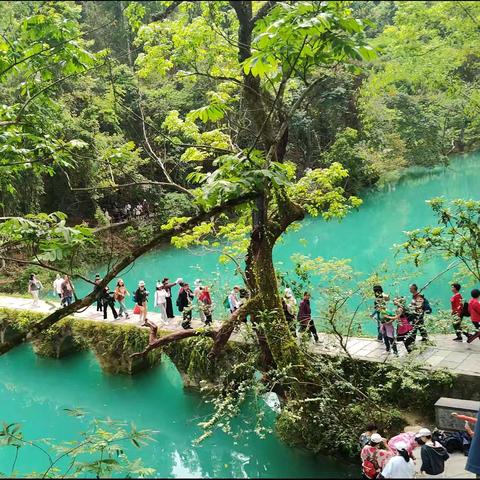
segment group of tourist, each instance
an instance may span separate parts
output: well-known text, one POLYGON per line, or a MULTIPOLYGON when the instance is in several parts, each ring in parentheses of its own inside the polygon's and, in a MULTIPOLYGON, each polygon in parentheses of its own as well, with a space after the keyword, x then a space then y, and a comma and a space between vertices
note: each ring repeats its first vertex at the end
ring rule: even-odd
POLYGON ((145 199, 144 200, 134 205, 127 203, 122 207, 115 204, 108 206, 103 210, 103 214, 109 223, 112 221, 119 222, 132 219, 138 219, 142 217, 150 217, 151 212, 157 210, 158 205, 156 202, 152 211, 151 204, 145 199))
MULTIPOLYGON (((425 315, 433 312, 428 300, 418 289, 417 284, 411 284, 409 288, 412 297, 409 305, 404 297, 397 297, 392 300, 393 308, 389 308, 390 296, 384 292, 381 285, 373 286, 374 300, 374 309, 371 315, 377 322, 378 340, 384 343, 387 352, 393 351, 398 356, 396 341, 403 343, 408 353, 412 351, 417 335, 421 335, 422 341, 428 341, 428 335, 425 325, 425 315)), ((456 335, 454 341, 462 341, 462 335, 466 336, 468 344, 480 336, 480 290, 474 288, 471 292, 471 298, 467 304, 460 293, 461 284, 455 283, 450 286, 453 294, 450 300, 453 323, 456 335), (470 317, 474 328, 473 334, 461 326, 465 317, 470 317)))
MULTIPOLYGON (((61 276, 58 273, 53 283, 53 295, 59 297, 63 307, 69 305, 73 302, 74 292, 74 287, 68 275, 61 276)), ((29 278, 28 287, 28 291, 32 297, 33 301, 33 306, 36 307, 39 305, 39 293, 44 288, 40 280, 36 276, 35 274, 31 274, 29 278)))
MULTIPOLYGON (((397 341, 403 343, 408 354, 412 350, 418 334, 423 342, 428 340, 428 335, 425 325, 425 315, 431 313, 432 309, 428 300, 414 283, 408 287, 412 298, 409 303, 404 296, 394 297, 390 305, 390 297, 380 285, 373 285, 374 304, 371 316, 377 323, 378 340, 385 344, 386 351, 398 355, 397 341)), ((179 287, 176 303, 177 308, 182 315, 182 327, 190 330, 193 310, 198 310, 200 319, 206 325, 211 325, 214 306, 208 285, 203 285, 200 279, 195 280, 192 291, 189 283, 178 277, 173 283, 167 277, 156 283, 154 298, 154 308, 158 308, 162 322, 166 323, 175 318, 172 299, 173 287, 179 287)), ((480 289, 471 289, 469 302, 463 300, 460 283, 452 283, 451 288, 453 295, 450 299, 455 341, 462 341, 463 335, 469 343, 480 337, 480 289), (469 331, 464 324, 464 319, 469 317, 473 326, 473 331, 469 331)), ((286 288, 281 299, 284 313, 293 334, 296 334, 298 321, 300 334, 308 334, 318 343, 319 337, 312 316, 309 292, 305 292, 299 304, 290 288, 286 288)), ((105 320, 110 308, 115 319, 129 316, 125 301, 130 294, 123 280, 119 279, 112 292, 107 285, 97 300, 97 311, 101 311, 105 320), (117 312, 116 301, 119 307, 117 312)), ((62 306, 71 305, 74 295, 74 286, 68 275, 60 276, 58 273, 53 283, 53 294, 60 298, 62 306)), ((134 313, 139 314, 141 324, 146 325, 149 294, 144 281, 140 281, 133 295, 135 303, 134 313)), ((248 289, 235 286, 224 300, 224 307, 233 314, 248 298, 248 289)), ((39 293, 44 287, 33 273, 29 279, 28 290, 32 297, 34 306, 38 306, 39 293)), ((93 281, 96 286, 102 281, 98 273, 93 281)))
MULTIPOLYGON (((422 428, 416 432, 403 432, 393 437, 388 441, 379 434, 377 425, 371 423, 359 437, 360 457, 362 464, 362 479, 389 479, 415 478, 416 472, 414 450, 420 446, 420 472, 423 478, 444 478, 445 463, 449 458, 447 447, 452 451, 448 437, 437 431, 433 433, 427 428, 422 428)), ((455 418, 465 421, 465 430, 468 441, 461 441, 464 454, 468 449, 474 436, 472 424, 476 424, 478 418, 452 413, 455 418)), ((451 438, 455 438, 453 433, 451 438)))

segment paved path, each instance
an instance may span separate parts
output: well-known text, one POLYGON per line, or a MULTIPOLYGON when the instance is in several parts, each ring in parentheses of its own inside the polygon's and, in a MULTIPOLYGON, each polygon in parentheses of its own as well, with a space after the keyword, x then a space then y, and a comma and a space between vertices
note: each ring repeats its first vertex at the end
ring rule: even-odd
MULTIPOLYGON (((432 335, 430 344, 424 345, 419 340, 418 343, 422 345, 422 351, 418 354, 419 358, 432 368, 445 367, 455 373, 472 375, 480 377, 480 341, 476 340, 470 344, 453 342, 453 335, 432 335)), ((394 354, 387 354, 383 343, 371 338, 350 337, 346 343, 346 348, 352 357, 369 361, 383 362, 394 354)), ((31 299, 18 297, 0 296, 0 307, 43 312, 48 313, 60 307, 57 299, 40 300, 38 307, 33 307, 31 299)), ((336 354, 342 349, 336 336, 329 334, 319 334, 320 342, 316 345, 312 345, 312 350, 319 353, 330 354, 336 354)), ((163 323, 159 314, 153 311, 148 314, 148 318, 156 323, 164 330, 174 331, 180 329, 181 318, 177 317, 166 324, 163 323)), ((74 317, 103 321, 103 313, 96 311, 96 306, 92 305, 84 311, 75 313, 74 317)), ((138 315, 130 315, 130 319, 120 319, 114 320, 109 309, 107 322, 131 324, 139 326, 138 315)), ((398 347, 400 357, 407 356, 404 346, 399 342, 398 347)), ((204 325, 199 319, 195 319, 191 322, 193 327, 198 327, 204 325)), ((221 323, 215 320, 214 327, 218 327, 221 323)))

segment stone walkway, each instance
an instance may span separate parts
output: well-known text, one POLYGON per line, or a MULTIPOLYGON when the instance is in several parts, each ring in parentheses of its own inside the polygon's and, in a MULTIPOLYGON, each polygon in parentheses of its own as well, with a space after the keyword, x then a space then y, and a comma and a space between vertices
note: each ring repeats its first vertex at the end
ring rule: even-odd
MULTIPOLYGON (((480 340, 476 340, 470 344, 453 342, 453 335, 432 335, 430 343, 424 344, 418 340, 418 344, 422 347, 418 357, 425 362, 425 365, 435 368, 445 367, 455 373, 480 377, 480 340)), ((346 343, 346 348, 352 357, 369 361, 382 362, 394 356, 385 351, 384 345, 373 338, 350 337, 346 343)), ((60 307, 58 301, 52 297, 46 300, 40 300, 38 307, 33 307, 32 300, 28 298, 0 296, 0 307, 43 312, 48 313, 60 307)), ((335 355, 342 349, 336 336, 329 334, 319 334, 320 340, 318 344, 312 344, 312 350, 319 353, 335 355)), ((181 328, 181 318, 177 317, 164 325, 159 314, 153 311, 148 313, 148 318, 153 321, 164 330, 174 331, 181 328)), ((75 317, 99 321, 103 321, 103 312, 97 312, 94 304, 85 310, 74 314, 75 317)), ((130 319, 120 319, 114 320, 110 309, 106 322, 131 324, 139 326, 138 315, 130 315, 130 319)), ((398 342, 399 357, 406 357, 406 351, 402 344, 398 342)), ((194 328, 204 325, 199 319, 194 319, 191 324, 194 328)), ((222 322, 214 321, 214 327, 219 327, 222 322)))

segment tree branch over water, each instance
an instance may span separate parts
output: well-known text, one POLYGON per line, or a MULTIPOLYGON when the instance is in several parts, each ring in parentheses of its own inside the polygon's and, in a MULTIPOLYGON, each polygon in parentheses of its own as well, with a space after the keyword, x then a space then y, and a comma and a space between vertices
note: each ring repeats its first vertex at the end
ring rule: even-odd
POLYGON ((204 221, 209 220, 213 217, 230 209, 255 199, 258 193, 251 193, 227 201, 221 205, 214 207, 207 211, 202 212, 183 223, 176 226, 169 230, 163 231, 158 234, 149 242, 141 246, 134 249, 127 255, 115 264, 91 293, 69 305, 57 310, 40 321, 31 328, 29 332, 16 338, 4 343, 0 347, 0 355, 5 354, 16 346, 34 337, 52 326, 63 318, 91 305, 100 295, 103 290, 108 284, 112 280, 121 272, 138 258, 146 253, 159 246, 170 241, 173 237, 189 230, 204 221))

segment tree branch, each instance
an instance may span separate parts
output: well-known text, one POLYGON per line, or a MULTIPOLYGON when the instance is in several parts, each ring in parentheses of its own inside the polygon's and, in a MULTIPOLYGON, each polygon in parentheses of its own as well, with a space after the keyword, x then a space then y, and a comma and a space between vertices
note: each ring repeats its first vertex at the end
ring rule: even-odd
POLYGON ((183 223, 176 226, 169 230, 162 231, 149 242, 134 249, 113 266, 113 267, 91 293, 67 306, 60 308, 37 323, 31 328, 29 332, 0 345, 0 355, 2 355, 21 343, 26 339, 34 337, 45 330, 49 328, 63 318, 81 309, 89 306, 99 297, 103 290, 108 284, 113 279, 128 266, 141 256, 162 244, 170 241, 172 237, 189 230, 204 221, 212 219, 210 218, 249 201, 254 200, 258 194, 256 193, 252 193, 230 200, 207 211, 202 212, 183 223))
POLYGON ((153 21, 161 21, 165 19, 172 13, 176 10, 179 5, 183 3, 183 1, 179 0, 175 1, 173 1, 165 10, 164 12, 160 12, 155 14, 152 14, 151 19, 153 21))
POLYGON ((80 274, 76 274, 68 273, 62 270, 52 266, 46 264, 40 261, 36 262, 25 260, 18 259, 10 257, 0 256, 0 260, 3 260, 7 262, 12 262, 24 265, 30 265, 34 266, 59 273, 63 275, 68 275, 73 277, 80 278, 88 283, 94 285, 95 283, 89 279, 80 274))
POLYGON ((251 28, 253 29, 255 26, 256 22, 257 22, 262 19, 269 14, 272 9, 276 6, 277 2, 275 1, 267 1, 257 12, 255 16, 251 19, 251 28))

